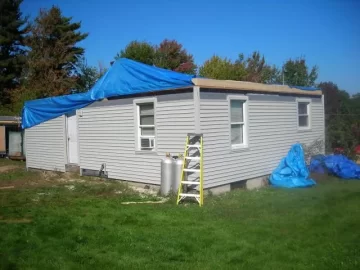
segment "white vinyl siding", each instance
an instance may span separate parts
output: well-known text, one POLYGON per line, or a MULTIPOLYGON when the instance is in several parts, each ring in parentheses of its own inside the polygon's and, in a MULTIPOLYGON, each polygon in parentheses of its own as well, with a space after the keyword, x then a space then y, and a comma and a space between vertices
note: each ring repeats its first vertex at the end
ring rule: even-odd
POLYGON ((61 116, 54 119, 49 120, 40 124, 25 130, 26 158, 26 164, 27 168, 31 168, 65 172, 66 156, 66 149, 65 116, 61 116))
POLYGON ((103 104, 115 104, 113 105, 98 106, 101 102, 80 110, 83 114, 79 119, 80 169, 99 170, 102 163, 106 163, 106 167, 109 178, 160 185, 160 172, 161 160, 167 152, 176 155, 183 153, 186 134, 190 132, 195 132, 194 127, 194 109, 193 92, 181 93, 157 96, 156 98, 133 98, 103 102, 103 104), (137 147, 137 115, 135 107, 143 102, 147 103, 154 102, 155 113, 155 129, 156 143, 154 151, 139 151, 137 147), (117 105, 116 102, 123 102, 117 105))
MULTIPOLYGON (((229 98, 227 93, 200 92, 200 115, 201 131, 204 135, 204 180, 205 188, 208 188, 263 176, 270 174, 276 167, 289 150, 291 145, 298 142, 308 144, 312 143, 315 139, 324 139, 324 112, 321 97, 317 97, 311 98, 311 115, 310 119, 312 129, 305 132, 299 132, 298 127, 297 102, 295 97, 285 97, 273 95, 248 95, 248 148, 236 150, 228 147, 231 140, 231 135, 229 127, 229 98)), ((243 96, 239 93, 239 97, 243 96)))

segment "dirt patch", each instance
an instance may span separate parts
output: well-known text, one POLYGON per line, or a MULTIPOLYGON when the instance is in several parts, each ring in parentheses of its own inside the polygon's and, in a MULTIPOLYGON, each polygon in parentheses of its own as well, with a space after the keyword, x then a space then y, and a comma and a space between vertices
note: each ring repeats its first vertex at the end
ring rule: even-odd
POLYGON ((161 204, 166 202, 170 199, 166 198, 162 198, 161 200, 157 201, 137 201, 125 202, 120 203, 124 205, 135 204, 161 204))
POLYGON ((19 168, 19 166, 11 165, 7 165, 3 166, 0 166, 0 173, 2 173, 17 169, 19 168))
POLYGON ((0 191, 2 189, 12 189, 16 187, 12 186, 2 186, 4 187, 0 187, 0 191))
POLYGON ((14 189, 23 188, 28 188, 42 186, 51 186, 53 183, 53 181, 49 181, 48 179, 44 178, 40 172, 26 172, 25 169, 18 166, 2 166, 0 169, 7 168, 7 171, 0 171, 0 174, 3 173, 0 178, 0 190, 14 189))
POLYGON ((326 173, 316 173, 312 172, 311 174, 310 172, 310 178, 314 179, 317 182, 328 182, 329 180, 329 175, 326 173))
POLYGON ((0 219, 0 223, 13 224, 18 224, 31 223, 32 221, 31 219, 23 218, 21 219, 0 219))

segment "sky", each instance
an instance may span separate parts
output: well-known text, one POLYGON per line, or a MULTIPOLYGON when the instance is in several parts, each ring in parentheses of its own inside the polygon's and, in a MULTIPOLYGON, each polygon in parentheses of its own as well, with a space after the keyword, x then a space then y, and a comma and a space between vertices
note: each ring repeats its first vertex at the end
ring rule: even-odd
POLYGON ((265 55, 266 62, 280 66, 289 58, 305 57, 309 66, 318 65, 319 75, 317 82, 326 81, 333 81, 341 88, 353 94, 360 91, 360 0, 216 0, 24 0, 21 6, 21 11, 32 18, 36 17, 41 7, 49 9, 53 5, 60 7, 64 16, 72 17, 74 22, 82 21, 81 31, 89 33, 88 38, 79 44, 86 49, 85 55, 89 64, 96 66, 101 62, 105 66, 109 66, 115 55, 132 40, 148 41, 153 44, 158 44, 164 39, 174 39, 181 43, 188 52, 194 55, 197 66, 215 54, 235 60, 240 52, 249 55, 256 50, 265 55))

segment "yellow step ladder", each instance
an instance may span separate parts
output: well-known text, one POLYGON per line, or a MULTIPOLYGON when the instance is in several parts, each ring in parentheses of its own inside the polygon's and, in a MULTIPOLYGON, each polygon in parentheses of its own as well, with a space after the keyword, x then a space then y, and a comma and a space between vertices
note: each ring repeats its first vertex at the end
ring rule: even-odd
POLYGON ((196 200, 201 207, 203 204, 203 134, 189 133, 186 138, 184 156, 184 160, 181 174, 181 178, 177 198, 177 204, 187 198, 192 198, 196 200))

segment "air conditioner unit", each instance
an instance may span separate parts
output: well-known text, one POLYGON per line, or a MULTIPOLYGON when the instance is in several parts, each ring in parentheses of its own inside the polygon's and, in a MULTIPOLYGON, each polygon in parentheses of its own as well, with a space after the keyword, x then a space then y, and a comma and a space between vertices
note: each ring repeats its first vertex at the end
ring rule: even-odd
POLYGON ((154 148, 155 144, 155 140, 154 138, 150 138, 146 137, 148 138, 141 138, 141 149, 144 150, 152 150, 154 148))

